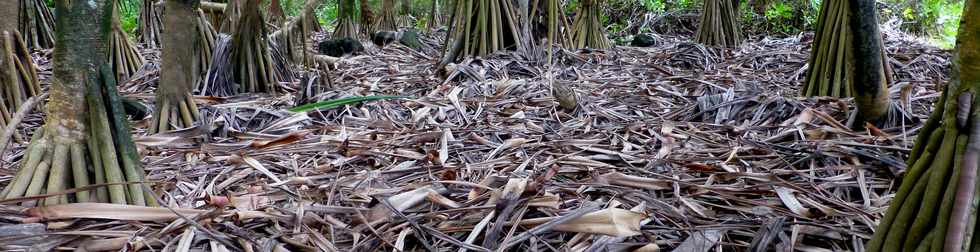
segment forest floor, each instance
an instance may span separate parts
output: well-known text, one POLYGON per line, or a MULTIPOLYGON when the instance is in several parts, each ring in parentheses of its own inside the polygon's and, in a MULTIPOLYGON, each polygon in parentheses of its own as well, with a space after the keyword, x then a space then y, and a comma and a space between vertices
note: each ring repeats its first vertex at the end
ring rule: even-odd
MULTIPOLYGON (((103 213, 108 220, 80 219, 51 220, 25 229, 34 237, 20 240, 38 248, 71 248, 79 245, 136 243, 185 248, 240 250, 246 242, 259 251, 277 247, 292 250, 374 251, 380 246, 410 250, 461 248, 484 252, 504 248, 528 251, 655 248, 706 252, 710 247, 739 252, 760 246, 808 251, 859 251, 887 207, 912 142, 947 77, 949 52, 911 41, 901 34, 886 34, 886 46, 895 77, 890 89, 897 107, 912 119, 874 131, 852 131, 845 126, 853 107, 848 100, 796 97, 804 75, 812 35, 749 39, 737 50, 702 47, 683 37, 660 35, 656 46, 648 48, 620 47, 604 51, 559 51, 554 80, 575 87, 580 107, 564 112, 551 97, 546 66, 529 63, 513 52, 456 64, 447 81, 432 72, 438 49, 428 48, 419 54, 399 45, 380 49, 368 44, 365 55, 346 57, 330 74, 333 86, 318 97, 322 100, 351 96, 398 95, 409 98, 373 101, 307 113, 290 113, 297 98, 290 92, 222 98, 202 97, 211 133, 200 128, 146 137, 147 119, 134 120, 134 133, 152 186, 169 208, 207 210, 207 214, 184 212, 199 223, 191 226, 184 219, 134 222, 121 213, 103 213)), ((151 65, 122 88, 124 94, 152 104, 157 51, 145 50, 151 65)), ((0 186, 9 182, 25 146, 23 141, 0 156, 0 186)), ((29 217, 20 206, 1 206, 4 223, 29 217)), ((23 135, 42 124, 43 115, 35 112, 21 126, 23 135)), ((50 63, 41 57, 42 79, 50 79, 50 63)), ((287 83, 285 89, 298 89, 299 83, 287 83)))

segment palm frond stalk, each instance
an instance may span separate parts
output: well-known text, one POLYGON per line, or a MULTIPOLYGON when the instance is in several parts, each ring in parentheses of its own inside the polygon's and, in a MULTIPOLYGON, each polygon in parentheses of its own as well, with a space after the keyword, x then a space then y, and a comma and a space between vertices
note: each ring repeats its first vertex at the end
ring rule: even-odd
POLYGON ((695 37, 695 41, 702 44, 713 46, 736 47, 741 43, 742 35, 738 23, 738 11, 739 0, 705 0, 700 19, 699 27, 695 37))
POLYGON ((74 202, 104 202, 120 204, 149 205, 157 204, 144 189, 144 173, 140 166, 139 158, 130 135, 130 129, 122 107, 110 66, 104 62, 108 52, 105 45, 113 28, 102 25, 112 20, 110 0, 56 1, 59 12, 57 23, 59 31, 53 55, 54 73, 49 90, 51 102, 47 103, 45 126, 36 130, 28 147, 18 165, 19 169, 9 184, 0 193, 0 199, 18 199, 25 206, 50 205, 74 202), (68 189, 85 187, 93 184, 109 184, 96 189, 65 193, 68 189), (31 197, 49 195, 39 200, 31 197))
MULTIPOLYGON (((887 251, 975 251, 979 249, 976 206, 980 201, 980 195, 977 181, 980 161, 980 99, 976 98, 980 89, 980 18, 963 19, 959 29, 956 48, 952 61, 951 76, 931 116, 921 130, 907 160, 909 166, 883 218, 879 222, 874 234, 866 246, 866 251, 872 252, 887 251)), ((975 0, 965 2, 963 17, 975 17, 980 14, 980 7, 975 0)), ((865 5, 874 5, 873 1, 868 0, 865 5)))

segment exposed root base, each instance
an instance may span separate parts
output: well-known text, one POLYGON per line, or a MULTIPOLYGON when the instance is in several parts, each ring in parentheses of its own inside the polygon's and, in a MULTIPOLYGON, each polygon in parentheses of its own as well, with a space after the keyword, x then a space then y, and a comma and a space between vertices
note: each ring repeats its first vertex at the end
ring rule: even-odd
MULTIPOLYGON (((817 31, 815 32, 814 45, 812 49, 804 84, 801 90, 801 96, 826 96, 842 98, 854 96, 854 90, 850 83, 847 63, 850 58, 849 37, 848 14, 850 12, 847 1, 839 0, 828 0, 821 8, 817 23, 817 31)), ((886 79, 890 79, 891 73, 890 68, 886 63, 884 72, 886 79)), ((886 53, 882 52, 882 57, 887 57, 886 53)), ((885 60, 881 62, 889 62, 885 60)))
POLYGON ((728 0, 705 0, 703 10, 701 16, 699 29, 696 34, 695 41, 702 44, 714 46, 736 47, 741 43, 742 37, 738 24, 738 1, 728 0))
POLYGON ((264 19, 258 8, 259 2, 254 0, 247 0, 236 30, 232 38, 230 61, 233 69, 235 83, 240 84, 235 93, 271 92, 275 92, 275 88, 282 76, 275 69, 274 57, 269 45, 269 38, 264 19))
POLYGON ((601 12, 600 14, 601 7, 597 4, 596 0, 586 0, 581 2, 576 19, 573 24, 573 47, 578 48, 607 49, 613 47, 606 36, 604 29, 600 20, 601 12))
MULTIPOLYGON (((962 128, 966 125, 957 125, 956 111, 964 107, 956 107, 956 102, 945 92, 939 102, 939 106, 924 126, 908 159, 910 167, 902 179, 902 182, 885 216, 880 222, 875 234, 869 242, 867 251, 899 251, 904 248, 919 251, 941 251, 948 236, 947 231, 950 226, 953 209, 975 204, 976 199, 971 196, 967 199, 960 199, 956 191, 965 170, 974 174, 968 180, 974 180, 976 171, 976 160, 971 164, 963 160, 965 155, 977 155, 976 150, 968 151, 977 147, 975 130, 962 128)), ((967 224, 959 223, 968 226, 964 229, 956 232, 961 236, 964 231, 966 236, 971 238, 975 226, 975 222, 967 224)), ((967 190, 976 190, 974 181, 969 183, 967 190)), ((972 103, 972 99, 964 101, 972 103)))
POLYGON ((56 122, 36 131, 26 152, 19 165, 20 168, 10 184, 0 192, 0 199, 24 199, 23 204, 28 206, 57 204, 76 202, 107 202, 121 204, 146 205, 156 205, 155 201, 147 200, 148 192, 143 190, 144 173, 139 164, 139 159, 129 134, 130 129, 124 116, 114 81, 109 71, 109 66, 104 65, 101 72, 101 83, 90 85, 85 101, 87 125, 72 129, 68 128, 50 129, 64 124, 56 122), (70 193, 64 193, 68 189, 85 187, 94 184, 107 184, 92 191, 81 191, 70 193), (40 199, 31 198, 39 195, 51 195, 40 199), (82 140, 79 136, 86 136, 82 140))
POLYGON ((440 68, 446 64, 466 56, 482 56, 516 46, 523 39, 517 21, 519 17, 511 1, 499 0, 484 1, 470 0, 464 0, 457 3, 454 14, 453 27, 451 31, 453 41, 445 43, 448 49, 440 64, 440 68))
POLYGON ((109 60, 112 64, 113 73, 117 81, 124 82, 131 76, 137 72, 144 62, 143 58, 138 52, 133 44, 127 37, 125 33, 120 29, 113 29, 110 35, 109 42, 109 60))
POLYGON ((23 35, 27 46, 33 49, 48 49, 54 47, 54 18, 51 11, 47 6, 44 0, 20 0, 22 13, 20 22, 20 31, 23 35))
POLYGON ((137 31, 137 41, 145 45, 150 48, 159 48, 160 44, 160 34, 162 25, 161 12, 155 5, 155 1, 144 1, 140 11, 139 24, 137 31))
POLYGON ((26 46, 23 39, 17 31, 12 32, 4 32, 0 38, 0 62, 4 63, 0 65, 0 83, 4 83, 0 88, 0 128, 4 127, 10 120, 13 112, 17 110, 25 100, 41 93, 41 88, 39 82, 37 73, 30 52, 26 46), (13 86, 6 83, 14 83, 13 86))
POLYGON ((156 109, 154 113, 152 122, 148 130, 150 134, 153 134, 192 127, 197 122, 202 119, 198 107, 190 93, 187 93, 180 97, 176 97, 164 98, 157 101, 156 109))

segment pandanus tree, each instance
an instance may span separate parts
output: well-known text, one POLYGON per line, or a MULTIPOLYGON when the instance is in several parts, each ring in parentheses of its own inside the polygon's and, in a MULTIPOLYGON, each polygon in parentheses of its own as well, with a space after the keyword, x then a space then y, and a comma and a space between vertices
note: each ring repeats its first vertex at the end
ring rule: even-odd
POLYGON ((380 10, 380 14, 376 22, 377 22, 374 28, 383 31, 397 31, 399 24, 399 16, 398 16, 395 4, 395 0, 382 0, 382 7, 380 10))
POLYGON ((88 0, 84 1, 56 1, 56 23, 58 31, 53 56, 53 75, 49 91, 50 96, 44 126, 35 131, 31 141, 18 165, 19 169, 14 177, 0 194, 3 199, 15 199, 43 195, 51 195, 37 201, 26 200, 22 204, 29 205, 43 204, 47 205, 74 202, 107 202, 120 204, 151 205, 157 204, 144 188, 144 176, 115 85, 115 79, 107 62, 109 39, 113 29, 111 25, 113 8, 111 0, 88 0), (105 185, 93 190, 81 190, 66 194, 69 188, 83 188, 95 184, 105 185))
POLYGON ((38 95, 41 91, 35 66, 29 50, 17 27, 19 16, 25 13, 18 13, 18 1, 6 1, 0 5, 0 128, 4 127, 11 121, 13 114, 28 98, 38 95))
MULTIPOLYGON (((854 97, 856 92, 852 84, 857 75, 852 73, 848 65, 854 58, 851 54, 853 46, 857 45, 851 35, 856 34, 850 31, 849 23, 854 14, 848 3, 848 0, 827 0, 822 3, 816 25, 817 29, 814 37, 805 80, 801 90, 802 95, 809 96, 854 97)), ((886 82, 890 79, 890 72, 888 64, 882 64, 886 82)), ((887 57, 883 50, 880 56, 887 57)), ((871 34, 876 36, 880 34, 871 34)))
POLYGON ((739 12, 738 11, 739 0, 705 0, 700 19, 700 24, 695 36, 695 41, 702 44, 714 46, 736 47, 741 43, 742 35, 738 23, 739 12))
MULTIPOLYGON (((310 40, 308 39, 318 25, 315 16, 315 12, 321 2, 316 0, 307 0, 303 8, 298 17, 294 18, 281 27, 281 28, 270 35, 271 40, 278 46, 278 51, 285 55, 288 60, 294 63, 300 63, 305 62, 304 59, 308 59, 307 51, 310 40)), ((356 28, 350 31, 352 37, 356 32, 356 28)))
POLYGON ((268 22, 276 26, 277 27, 281 27, 286 20, 286 16, 283 10, 279 0, 270 0, 268 8, 266 12, 268 16, 268 22))
POLYGON ((50 10, 43 0, 6 0, 20 3, 20 10, 19 21, 14 19, 14 22, 19 22, 19 29, 28 47, 34 49, 46 49, 54 47, 54 18, 50 10))
POLYGON ((440 68, 465 56, 483 56, 497 51, 515 47, 521 47, 522 40, 528 36, 522 29, 527 24, 521 24, 522 16, 519 9, 509 0, 458 0, 454 11, 451 30, 446 43, 447 49, 440 63, 440 68))
POLYGON ((156 5, 155 0, 143 0, 139 15, 137 31, 137 42, 142 44, 150 48, 158 48, 160 44, 160 35, 162 23, 160 10, 156 5))
MULTIPOLYGON (((358 29, 358 25, 355 19, 356 9, 355 0, 338 0, 338 14, 336 27, 333 33, 333 38, 353 38, 356 36, 358 29)), ((366 2, 366 0, 359 0, 362 2, 366 2)))
POLYGON ((222 23, 221 32, 215 44, 212 62, 208 70, 206 78, 198 88, 201 93, 207 95, 227 96, 242 93, 257 93, 275 92, 275 88, 280 81, 288 81, 291 77, 286 65, 285 59, 269 36, 268 28, 265 24, 264 17, 259 9, 261 0, 231 0, 225 10, 225 19, 222 23))
POLYGON ((359 18, 361 33, 368 36, 374 31, 375 27, 374 28, 375 17, 374 12, 371 7, 370 0, 359 0, 359 6, 360 18, 359 18))
POLYGON ((613 47, 606 36, 601 20, 601 7, 599 4, 601 0, 582 0, 579 4, 578 11, 573 26, 573 46, 576 48, 582 48, 605 49, 613 47))
MULTIPOLYGON (((980 162, 980 103, 977 95, 980 91, 980 19, 967 17, 977 17, 980 13, 977 0, 966 0, 952 63, 950 78, 932 114, 920 131, 907 162, 910 167, 902 178, 901 183, 887 210, 866 247, 868 252, 887 251, 975 251, 979 249, 976 207, 979 201, 977 175, 980 162)), ((866 0, 863 5, 873 5, 874 1, 866 0)))
POLYGON ((152 122, 149 127, 149 133, 164 132, 173 129, 178 129, 190 127, 202 118, 191 93, 198 79, 200 71, 198 67, 202 39, 198 38, 203 34, 199 30, 200 22, 198 8, 200 0, 166 0, 163 19, 165 27, 162 39, 162 60, 159 85, 156 91, 155 110, 152 122))
POLYGON ((119 1, 112 1, 114 2, 111 14, 111 31, 109 41, 109 52, 106 56, 112 67, 112 72, 116 80, 122 82, 127 81, 130 76, 137 72, 144 62, 143 58, 139 53, 134 45, 129 39, 125 31, 121 28, 121 24, 119 18, 119 1))

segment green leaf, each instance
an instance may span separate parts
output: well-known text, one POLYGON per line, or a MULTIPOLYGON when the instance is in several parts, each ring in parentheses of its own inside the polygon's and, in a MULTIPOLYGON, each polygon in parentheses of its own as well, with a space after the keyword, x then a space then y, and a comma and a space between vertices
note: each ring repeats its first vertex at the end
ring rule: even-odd
POLYGON ((402 96, 352 96, 354 97, 349 97, 338 99, 324 101, 308 104, 303 105, 288 109, 288 111, 297 113, 304 112, 317 109, 329 109, 351 104, 360 103, 360 102, 377 100, 400 99, 407 99, 412 97, 402 96))

